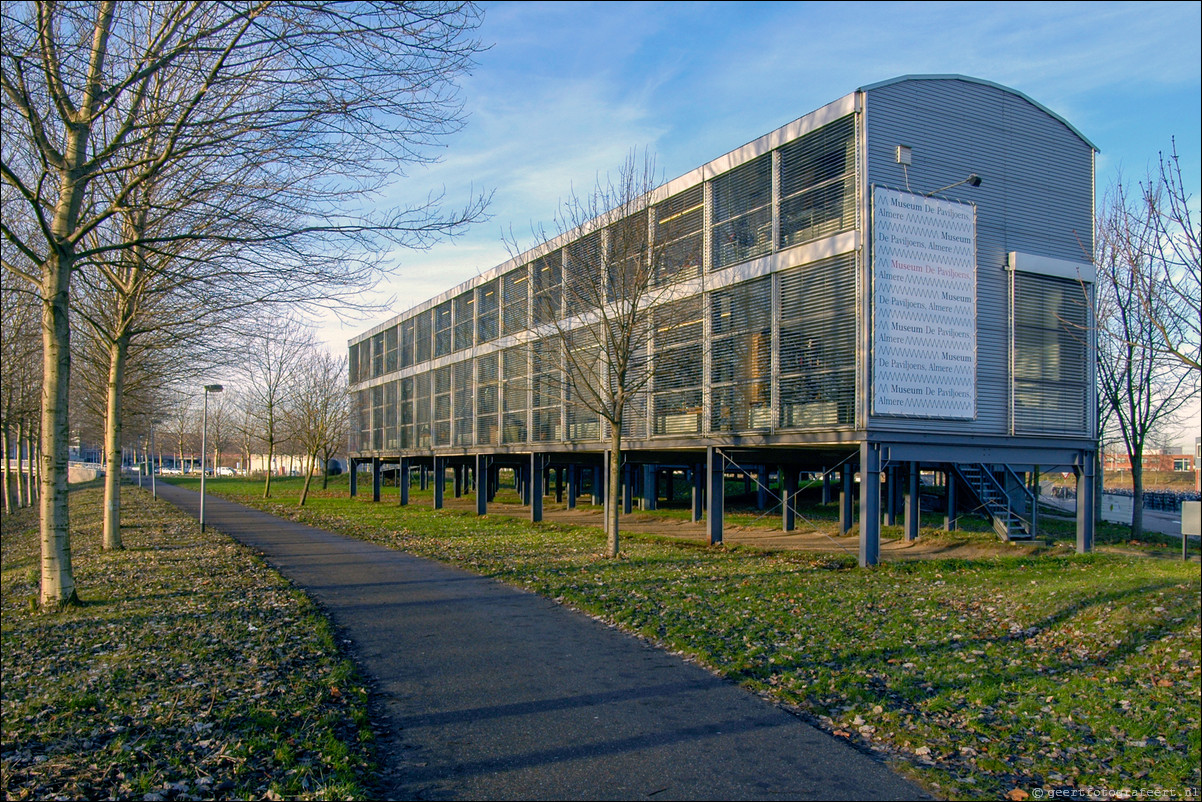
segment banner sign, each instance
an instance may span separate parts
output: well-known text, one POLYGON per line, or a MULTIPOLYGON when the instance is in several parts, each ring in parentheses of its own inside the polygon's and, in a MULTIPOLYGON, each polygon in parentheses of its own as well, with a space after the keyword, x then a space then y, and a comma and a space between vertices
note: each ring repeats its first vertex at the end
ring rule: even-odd
POLYGON ((974 206, 878 187, 873 188, 873 346, 872 365, 874 414, 973 420, 976 414, 976 224, 974 206))

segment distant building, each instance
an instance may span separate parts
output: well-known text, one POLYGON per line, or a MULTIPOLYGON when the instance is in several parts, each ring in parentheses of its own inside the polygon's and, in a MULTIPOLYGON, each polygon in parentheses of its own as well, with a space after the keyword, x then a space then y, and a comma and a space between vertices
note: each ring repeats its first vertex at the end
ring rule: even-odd
MULTIPOLYGON (((654 506, 666 487, 692 485, 695 518, 706 517, 712 542, 722 540, 723 476, 731 471, 794 489, 801 473, 821 474, 841 488, 843 529, 854 523, 853 496, 859 495, 861 563, 878 562, 881 512, 892 517, 920 471, 944 473, 950 491, 989 511, 1004 538, 1033 536, 1032 478, 1038 470, 1075 471, 1084 509, 1091 509, 1096 448, 1092 310, 1095 147, 1068 122, 1016 90, 964 76, 907 76, 864 87, 663 185, 644 198, 643 208, 619 224, 644 229, 649 249, 672 249, 681 298, 695 313, 670 330, 653 328, 646 344, 647 361, 677 367, 658 374, 630 409, 624 500, 654 506)), ((537 519, 550 471, 571 505, 577 491, 600 492, 606 434, 600 421, 562 393, 533 392, 542 363, 527 355, 552 346, 547 324, 573 316, 562 304, 564 281, 605 281, 606 244, 620 225, 596 222, 540 245, 353 338, 348 346, 354 421, 349 445, 353 489, 357 464, 371 464, 376 495, 384 466, 454 471, 457 492, 471 476, 484 488, 476 507, 484 512, 498 466, 515 469, 537 519), (592 274, 580 275, 580 253, 592 254, 592 274)), ((1092 517, 1078 519, 1078 548, 1092 548, 1092 517)))

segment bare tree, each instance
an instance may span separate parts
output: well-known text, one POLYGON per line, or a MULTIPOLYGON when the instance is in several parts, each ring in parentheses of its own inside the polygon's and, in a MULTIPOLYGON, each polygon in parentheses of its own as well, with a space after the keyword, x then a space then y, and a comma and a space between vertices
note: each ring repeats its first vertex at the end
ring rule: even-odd
POLYGON ((315 346, 312 331, 295 319, 260 319, 245 340, 242 369, 247 397, 257 424, 258 437, 266 449, 266 473, 264 487, 264 498, 270 498, 272 473, 277 450, 288 434, 285 425, 287 412, 297 388, 297 378, 315 346))
MULTIPOLYGON (((68 312, 73 274, 87 257, 88 238, 114 221, 125 208, 140 206, 139 190, 186 162, 190 169, 245 157, 241 179, 245 194, 274 198, 278 226, 237 232, 242 243, 271 243, 296 258, 260 262, 262 277, 337 265, 352 285, 377 276, 378 258, 380 236, 394 244, 423 245, 478 215, 479 205, 444 217, 435 201, 377 216, 360 212, 368 193, 399 174, 403 165, 428 160, 431 146, 462 125, 453 82, 479 48, 466 34, 477 23, 474 7, 459 4, 364 2, 142 3, 103 0, 95 3, 12 2, 3 4, 0 88, 4 94, 0 172, 5 194, 4 267, 27 280, 42 301, 44 390, 42 396, 42 605, 57 606, 75 599, 66 498, 70 357, 68 312), (323 262, 312 258, 331 237, 344 243, 323 262)), ((126 249, 160 241, 157 233, 144 240, 102 238, 106 247, 126 249)), ((188 238, 188 228, 180 225, 167 236, 188 238)))
POLYGON ((558 234, 577 237, 563 252, 561 291, 541 292, 536 282, 534 320, 546 322, 532 348, 533 383, 536 394, 559 385, 563 390, 569 429, 581 431, 600 419, 608 436, 606 556, 617 557, 620 549, 619 528, 623 436, 646 436, 645 432, 632 430, 631 420, 646 421, 647 390, 658 370, 671 367, 665 362, 657 367, 650 362, 648 347, 655 330, 672 328, 672 320, 692 312, 681 303, 678 282, 698 277, 682 267, 697 264, 696 255, 682 250, 674 243, 654 240, 650 216, 653 191, 657 185, 653 159, 630 154, 613 177, 599 180, 588 197, 573 197, 563 206, 557 224, 558 234))
POLYGON ((1168 319, 1169 314, 1160 308, 1163 297, 1146 295, 1144 278, 1157 269, 1151 266, 1147 235, 1152 227, 1139 209, 1124 205, 1124 192, 1114 191, 1099 223, 1097 308, 1099 401, 1106 409, 1101 420, 1110 422, 1124 445, 1131 464, 1133 491, 1132 534, 1137 538, 1143 532, 1143 456, 1152 439, 1190 399, 1198 384, 1199 372, 1186 368, 1186 363, 1164 347, 1162 327, 1155 321, 1168 319))
POLYGON ((1202 227, 1197 219, 1192 197, 1186 190, 1175 142, 1169 156, 1161 154, 1158 172, 1141 183, 1139 200, 1129 204, 1122 186, 1118 188, 1116 205, 1122 212, 1122 226, 1129 241, 1126 247, 1139 253, 1140 258, 1132 267, 1138 299, 1156 334, 1154 345, 1162 353, 1176 359, 1194 372, 1202 372, 1202 227))
POLYGON ((346 357, 335 357, 314 343, 302 360, 296 386, 289 408, 292 436, 302 456, 302 471, 305 477, 298 505, 303 506, 307 498, 319 455, 324 451, 328 452, 334 439, 344 437, 348 412, 346 379, 347 375, 346 357))
MULTIPOLYGON (((0 308, 3 324, 0 328, 0 362, 3 366, 3 380, 0 384, 0 446, 3 450, 3 502, 5 510, 10 513, 29 504, 29 484, 22 469, 22 453, 36 427, 39 394, 41 382, 40 370, 39 303, 10 273, 4 272, 0 277, 0 308)), ((29 453, 28 457, 32 462, 34 455, 29 453)))

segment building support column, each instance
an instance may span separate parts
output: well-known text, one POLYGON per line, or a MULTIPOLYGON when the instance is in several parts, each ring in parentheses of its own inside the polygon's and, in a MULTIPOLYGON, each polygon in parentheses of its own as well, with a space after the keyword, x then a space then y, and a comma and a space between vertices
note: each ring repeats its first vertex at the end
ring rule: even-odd
POLYGON ((359 464, 359 460, 352 458, 348 460, 349 476, 349 490, 351 499, 357 497, 357 469, 359 464))
POLYGON ((757 468, 756 480, 757 484, 756 491, 757 510, 763 510, 768 507, 770 474, 768 465, 759 465, 757 468))
POLYGON ((705 472, 706 466, 701 464, 695 464, 691 470, 692 482, 691 500, 692 504, 692 522, 696 523, 701 521, 704 515, 705 507, 705 472))
POLYGON ((605 505, 605 474, 607 470, 608 461, 605 457, 606 452, 602 452, 603 456, 603 461, 600 466, 594 466, 591 468, 592 482, 592 504, 597 505, 605 505))
POLYGON ((372 502, 379 502, 381 495, 381 462, 379 457, 371 457, 372 484, 372 502))
POLYGON ((633 487, 634 479, 632 471, 632 467, 630 463, 624 463, 622 466, 622 477, 621 481, 622 493, 622 508, 623 514, 631 515, 633 508, 633 487))
POLYGON ((885 482, 885 500, 884 507, 885 525, 889 526, 893 526, 897 525, 897 502, 896 489, 898 484, 897 465, 890 464, 884 471, 886 477, 885 482))
POLYGON ((433 509, 443 509, 445 482, 446 462, 446 458, 435 456, 433 459, 433 466, 431 472, 433 495, 433 509))
POLYGON ((658 493, 658 468, 654 465, 645 465, 643 468, 643 509, 647 511, 653 511, 657 509, 658 493))
POLYGON ((568 465, 565 470, 567 474, 566 479, 567 500, 566 505, 569 510, 575 509, 576 505, 577 491, 577 465, 568 465))
POLYGON ((476 498, 476 513, 481 516, 486 515, 489 497, 490 475, 489 457, 484 454, 477 454, 475 458, 476 498))
POLYGON ((840 534, 847 534, 853 526, 854 515, 852 495, 853 489, 853 472, 845 462, 841 469, 842 482, 839 497, 839 524, 840 534))
POLYGON ((904 517, 905 541, 914 541, 918 538, 921 515, 920 506, 919 471, 917 462, 909 462, 907 475, 908 481, 908 490, 905 500, 904 517))
POLYGON ((1076 519, 1077 553, 1092 553, 1094 546, 1095 524, 1094 516, 1095 496, 1094 478, 1095 474, 1095 458, 1093 452, 1081 452, 1081 464, 1073 467, 1076 478, 1076 519))
POLYGON ((958 512, 957 481, 953 465, 948 465, 945 472, 946 498, 946 509, 944 521, 944 529, 949 532, 957 530, 958 525, 958 512))
POLYGON ((547 455, 535 452, 531 454, 529 465, 529 476, 527 484, 527 488, 530 499, 531 517, 531 522, 539 522, 543 520, 544 470, 547 455))
POLYGON ((554 469, 555 471, 555 497, 556 503, 562 503, 564 494, 564 474, 565 468, 561 466, 554 469))
POLYGON ((780 468, 782 509, 782 530, 786 532, 794 531, 796 527, 796 513, 797 497, 799 493, 799 471, 792 466, 780 468))
POLYGON ((461 498, 463 493, 465 466, 457 464, 452 466, 452 470, 453 494, 456 499, 461 498))
POLYGON ((865 441, 860 445, 860 464, 861 468, 859 565, 863 567, 879 564, 880 559, 880 529, 881 523, 880 500, 881 493, 880 472, 880 456, 879 445, 865 441))
POLYGON ((723 539, 724 492, 725 467, 723 457, 714 446, 709 446, 707 450, 706 478, 707 492, 707 500, 706 521, 710 544, 715 545, 721 544, 723 539))
POLYGON ((822 504, 831 504, 833 497, 831 482, 831 476, 827 469, 823 466, 822 473, 822 504))
POLYGON ((409 502, 409 498, 411 467, 409 458, 405 457, 399 458, 398 475, 398 506, 406 506, 409 502))

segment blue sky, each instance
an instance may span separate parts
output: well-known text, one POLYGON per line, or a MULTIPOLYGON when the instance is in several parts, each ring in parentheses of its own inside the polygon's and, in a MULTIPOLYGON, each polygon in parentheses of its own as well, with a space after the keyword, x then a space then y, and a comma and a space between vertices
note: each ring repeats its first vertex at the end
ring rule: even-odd
POLYGON ((456 241, 423 253, 396 253, 397 274, 374 298, 397 297, 392 312, 342 324, 328 320, 320 333, 335 351, 342 351, 348 338, 509 258, 502 234, 512 229, 523 247, 533 246, 532 226, 549 225, 561 201, 575 191, 586 193, 599 175, 615 169, 631 149, 650 151, 664 180, 680 175, 862 86, 905 74, 965 74, 1015 88, 1068 120, 1099 148, 1097 185, 1100 196, 1120 174, 1132 180, 1144 175, 1175 136, 1191 191, 1198 193, 1202 145, 1202 4, 1194 2, 1146 3, 787 3, 524 3, 488 2, 479 35, 490 48, 461 87, 469 124, 448 143, 440 164, 413 170, 386 194, 390 201, 414 200, 444 189, 449 202, 463 202, 472 187, 495 191, 490 218, 456 241))

